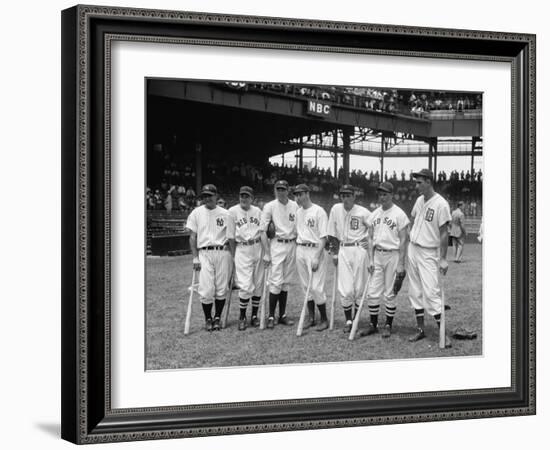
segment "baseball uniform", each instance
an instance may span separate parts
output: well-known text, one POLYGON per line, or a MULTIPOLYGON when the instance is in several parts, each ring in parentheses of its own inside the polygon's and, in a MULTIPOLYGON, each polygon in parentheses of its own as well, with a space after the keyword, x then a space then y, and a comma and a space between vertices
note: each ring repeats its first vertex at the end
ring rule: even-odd
POLYGON ((396 312, 395 296, 393 289, 399 258, 400 239, 398 234, 409 225, 409 219, 401 208, 394 204, 385 211, 381 205, 369 216, 369 223, 372 227, 373 261, 374 271, 371 275, 367 295, 370 317, 378 315, 380 306, 380 297, 384 299, 386 314, 390 324, 396 312))
POLYGON ((346 311, 351 309, 355 301, 360 298, 364 289, 365 277, 365 272, 368 262, 368 252, 362 248, 359 242, 368 236, 368 219, 371 214, 369 210, 359 205, 355 205, 347 212, 341 202, 332 207, 328 221, 328 234, 335 237, 340 243, 338 254, 338 290, 342 305, 346 311))
POLYGON ((261 229, 261 211, 258 207, 251 205, 248 210, 243 209, 240 204, 234 206, 229 209, 229 222, 227 232, 228 239, 234 239, 236 244, 235 255, 235 280, 239 289, 239 297, 247 301, 252 297, 260 298, 262 291, 264 272, 262 260, 263 253, 260 239, 261 229))
POLYGON ((326 274, 328 258, 324 249, 322 251, 320 256, 318 269, 312 273, 312 263, 322 244, 321 240, 327 237, 327 215, 323 208, 313 203, 309 208, 305 209, 301 206, 296 213, 297 233, 296 263, 298 275, 305 293, 308 285, 310 274, 312 274, 310 292, 310 296, 318 306, 326 303, 326 296, 324 292, 324 285, 326 274))
POLYGON ((275 236, 270 243, 271 264, 270 273, 268 279, 270 293, 277 295, 282 291, 288 291, 289 285, 292 278, 295 265, 296 247, 296 214, 299 207, 295 201, 289 199, 285 205, 276 199, 263 206, 261 227, 265 232, 271 221, 273 221, 275 228, 275 236))
POLYGON ((451 224, 450 231, 449 235, 451 236, 455 250, 455 261, 460 262, 462 258, 463 249, 465 237, 463 233, 464 223, 464 213, 459 209, 461 208, 456 208, 451 215, 451 224))
POLYGON ((449 204, 441 195, 435 193, 427 202, 422 194, 416 201, 411 214, 414 221, 410 234, 410 241, 407 258, 408 262, 409 299, 413 307, 417 312, 424 309, 432 316, 441 315, 441 292, 439 284, 440 234, 440 227, 448 223, 451 219, 449 204))
POLYGON ((212 304, 215 299, 224 299, 227 293, 229 279, 232 266, 231 255, 227 247, 227 237, 228 211, 218 206, 211 210, 203 205, 193 210, 188 217, 186 227, 197 234, 197 247, 199 251, 199 259, 201 266, 198 293, 203 304, 212 304))

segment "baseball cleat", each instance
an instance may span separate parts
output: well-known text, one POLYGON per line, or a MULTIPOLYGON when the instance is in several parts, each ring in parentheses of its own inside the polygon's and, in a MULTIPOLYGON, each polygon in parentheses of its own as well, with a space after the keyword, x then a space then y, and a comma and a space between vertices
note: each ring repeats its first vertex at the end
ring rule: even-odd
POLYGON ((444 307, 445 311, 450 310, 451 310, 451 306, 446 304, 445 306, 444 304, 444 307))
POLYGON ((213 329, 212 319, 210 318, 205 320, 205 330, 209 332, 211 332, 213 329))
POLYGON ((312 327, 316 325, 316 322, 314 318, 309 318, 304 324, 303 328, 304 330, 312 327))
POLYGON ((425 334, 423 329, 419 328, 417 328, 417 332, 407 340, 410 342, 416 342, 420 340, 425 338, 425 334))
POLYGON ((368 327, 360 332, 360 336, 369 336, 373 334, 378 333, 378 328, 371 323, 368 327))
POLYGON ((219 317, 215 317, 213 321, 212 331, 220 331, 221 329, 220 323, 220 319, 219 317))
POLYGON ((257 316, 252 316, 250 321, 250 325, 254 327, 259 327, 260 323, 260 322, 257 316))
POLYGON ((273 329, 275 324, 275 321, 273 317, 269 317, 267 321, 266 328, 269 329, 273 329))
POLYGON ((238 330, 241 331, 246 330, 247 326, 247 323, 246 318, 242 318, 244 319, 239 319, 238 330))
POLYGON ((322 320, 316 328, 316 331, 321 332, 329 328, 329 324, 327 320, 322 320))
POLYGON ((349 334, 351 331, 353 324, 354 323, 350 320, 348 320, 345 325, 343 329, 343 332, 349 334))
POLYGON ((392 327, 388 324, 386 324, 382 330, 382 337, 385 338, 389 338, 391 335, 392 327))
POLYGON ((286 315, 281 317, 280 317, 278 321, 278 324, 284 325, 291 326, 295 323, 294 322, 293 320, 286 317, 286 315))

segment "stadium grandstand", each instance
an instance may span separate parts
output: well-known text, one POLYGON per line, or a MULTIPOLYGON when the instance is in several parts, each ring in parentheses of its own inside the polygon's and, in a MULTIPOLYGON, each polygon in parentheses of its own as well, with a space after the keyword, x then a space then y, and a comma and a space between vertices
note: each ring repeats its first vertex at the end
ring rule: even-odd
POLYGON ((238 203, 238 187, 249 184, 256 190, 256 203, 260 206, 273 198, 273 184, 281 177, 293 185, 305 183, 311 187, 313 200, 328 210, 338 199, 337 190, 342 183, 351 183, 357 188, 358 202, 372 210, 376 205, 376 187, 380 181, 391 181, 395 187, 394 201, 409 214, 417 196, 411 172, 389 172, 385 167, 388 158, 424 158, 427 166, 436 174, 436 189, 453 205, 460 200, 465 201, 468 233, 477 233, 482 213, 482 171, 474 169, 474 158, 482 156, 482 98, 479 93, 437 92, 415 90, 227 82, 208 82, 150 79, 147 83, 147 252, 154 255, 179 254, 188 250, 185 222, 191 210, 199 204, 197 194, 204 183, 215 183, 228 206, 238 203), (438 157, 457 156, 470 159, 470 170, 437 171, 438 157), (366 171, 350 167, 350 155, 364 157, 373 162, 366 171), (321 158, 332 158, 330 167, 321 164, 321 158), (305 151, 315 154, 311 161, 305 162, 305 151))

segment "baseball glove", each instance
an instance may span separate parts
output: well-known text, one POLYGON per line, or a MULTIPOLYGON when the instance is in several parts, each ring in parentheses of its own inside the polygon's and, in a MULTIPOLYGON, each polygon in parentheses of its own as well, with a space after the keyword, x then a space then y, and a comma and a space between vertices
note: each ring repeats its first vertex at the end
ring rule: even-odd
POLYGON ((477 333, 471 330, 465 328, 459 327, 452 333, 452 337, 456 339, 463 340, 469 340, 476 339, 477 337, 477 333))
POLYGON ((268 226, 267 231, 266 229, 266 234, 268 238, 269 239, 273 239, 275 236, 276 231, 275 228, 273 221, 271 221, 268 226))
POLYGON ((394 282, 393 291, 395 295, 397 295, 401 288, 406 275, 405 271, 401 272, 396 272, 396 277, 394 282))

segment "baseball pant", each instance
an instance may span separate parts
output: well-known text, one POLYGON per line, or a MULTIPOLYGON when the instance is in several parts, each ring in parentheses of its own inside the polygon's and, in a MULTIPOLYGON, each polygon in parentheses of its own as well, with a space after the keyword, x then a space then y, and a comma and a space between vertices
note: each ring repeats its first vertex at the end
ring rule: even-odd
POLYGON ((312 298, 316 305, 321 305, 326 303, 326 296, 324 290, 324 285, 326 276, 328 259, 324 249, 321 254, 317 271, 311 272, 311 268, 314 255, 318 252, 318 248, 298 246, 296 253, 296 264, 299 278, 305 295, 309 280, 310 272, 313 273, 308 301, 312 298))
POLYGON ((426 248, 410 243, 408 247, 408 267, 407 272, 409 283, 409 299, 413 308, 416 310, 423 309, 433 316, 441 313, 441 291, 439 285, 439 248, 426 248))
POLYGON ((361 298, 363 292, 365 280, 365 274, 368 262, 368 254, 366 250, 359 246, 350 246, 348 247, 340 246, 338 257, 338 290, 340 295, 341 305, 345 308, 353 306, 354 302, 361 298))
POLYGON ((395 295, 392 291, 396 276, 396 271, 399 259, 399 250, 385 252, 374 250, 374 271, 370 279, 367 294, 367 302, 369 307, 378 307, 382 296, 387 309, 389 307, 390 311, 395 311, 395 295))
POLYGON ((271 267, 270 274, 268 278, 269 288, 270 293, 277 295, 282 291, 288 291, 295 270, 296 258, 296 242, 290 242, 286 243, 277 241, 277 239, 272 239, 270 248, 271 256, 271 267))
POLYGON ((239 285, 239 297, 242 299, 248 299, 253 296, 259 298, 262 294, 264 271, 264 265, 262 259, 263 254, 260 242, 252 245, 237 245, 235 256, 235 280, 238 287, 239 285))
POLYGON ((212 304, 215 299, 225 299, 227 292, 232 264, 232 260, 230 252, 226 250, 199 250, 199 259, 201 266, 199 277, 199 286, 198 291, 200 298, 202 304, 212 304))

